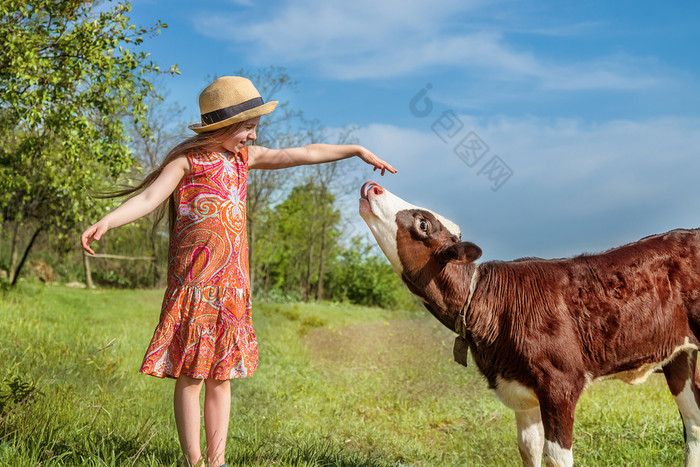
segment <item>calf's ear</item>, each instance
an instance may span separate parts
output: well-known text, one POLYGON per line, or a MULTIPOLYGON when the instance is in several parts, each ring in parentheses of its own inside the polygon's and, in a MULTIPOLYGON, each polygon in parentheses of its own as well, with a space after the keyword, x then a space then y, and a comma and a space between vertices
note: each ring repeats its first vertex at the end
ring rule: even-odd
POLYGON ((461 264, 467 264, 472 262, 481 257, 482 251, 478 246, 470 242, 460 242, 446 248, 440 252, 440 257, 444 263, 451 262, 461 264))

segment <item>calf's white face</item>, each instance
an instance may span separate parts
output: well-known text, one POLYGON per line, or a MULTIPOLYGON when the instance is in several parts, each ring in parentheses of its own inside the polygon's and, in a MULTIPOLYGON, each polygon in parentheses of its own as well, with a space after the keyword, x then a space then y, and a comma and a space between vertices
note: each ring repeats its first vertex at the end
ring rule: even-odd
POLYGON ((369 181, 362 185, 359 211, 395 271, 402 277, 405 273, 409 275, 423 267, 436 256, 447 252, 446 258, 455 259, 459 256, 463 259, 463 249, 465 245, 472 246, 477 250, 471 251, 470 260, 476 259, 481 253, 477 246, 470 243, 460 243, 460 229, 455 223, 432 211, 408 203, 374 182, 369 181))

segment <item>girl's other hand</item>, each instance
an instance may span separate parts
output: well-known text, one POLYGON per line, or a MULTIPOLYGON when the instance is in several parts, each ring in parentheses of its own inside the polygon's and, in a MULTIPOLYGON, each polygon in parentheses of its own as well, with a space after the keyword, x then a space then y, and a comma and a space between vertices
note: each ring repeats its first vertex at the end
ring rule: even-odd
POLYGON ((90 244, 94 241, 99 241, 102 236, 106 233, 109 228, 108 224, 104 220, 100 220, 100 221, 86 229, 81 236, 81 244, 84 250, 94 256, 94 251, 90 248, 90 244))
POLYGON ((377 157, 375 154, 363 147, 362 148, 359 153, 359 157, 367 163, 374 166, 374 171, 381 170, 381 175, 383 176, 387 170, 391 173, 395 173, 398 171, 388 163, 377 157))

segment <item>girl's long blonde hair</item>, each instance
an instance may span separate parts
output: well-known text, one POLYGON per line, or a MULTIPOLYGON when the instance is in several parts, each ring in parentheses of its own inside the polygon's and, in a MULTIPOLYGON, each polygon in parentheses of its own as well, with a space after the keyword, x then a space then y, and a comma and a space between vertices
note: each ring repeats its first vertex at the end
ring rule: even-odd
MULTIPOLYGON (((113 198, 138 194, 150 186, 158 177, 165 166, 180 156, 201 152, 217 152, 222 150, 222 144, 240 129, 245 122, 239 122, 213 131, 197 134, 181 142, 169 151, 160 165, 150 173, 137 185, 115 190, 101 195, 96 196, 100 198, 113 198)), ((177 211, 174 193, 172 193, 164 203, 157 209, 153 227, 154 232, 167 211, 168 219, 169 233, 173 232, 177 211)))

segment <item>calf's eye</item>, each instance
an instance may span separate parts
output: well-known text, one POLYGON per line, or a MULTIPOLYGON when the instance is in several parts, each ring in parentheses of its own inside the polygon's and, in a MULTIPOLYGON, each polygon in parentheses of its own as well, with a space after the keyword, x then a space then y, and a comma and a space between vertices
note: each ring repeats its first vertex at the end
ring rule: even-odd
POLYGON ((419 227, 422 231, 427 233, 428 229, 428 225, 427 221, 421 219, 419 223, 419 227))

